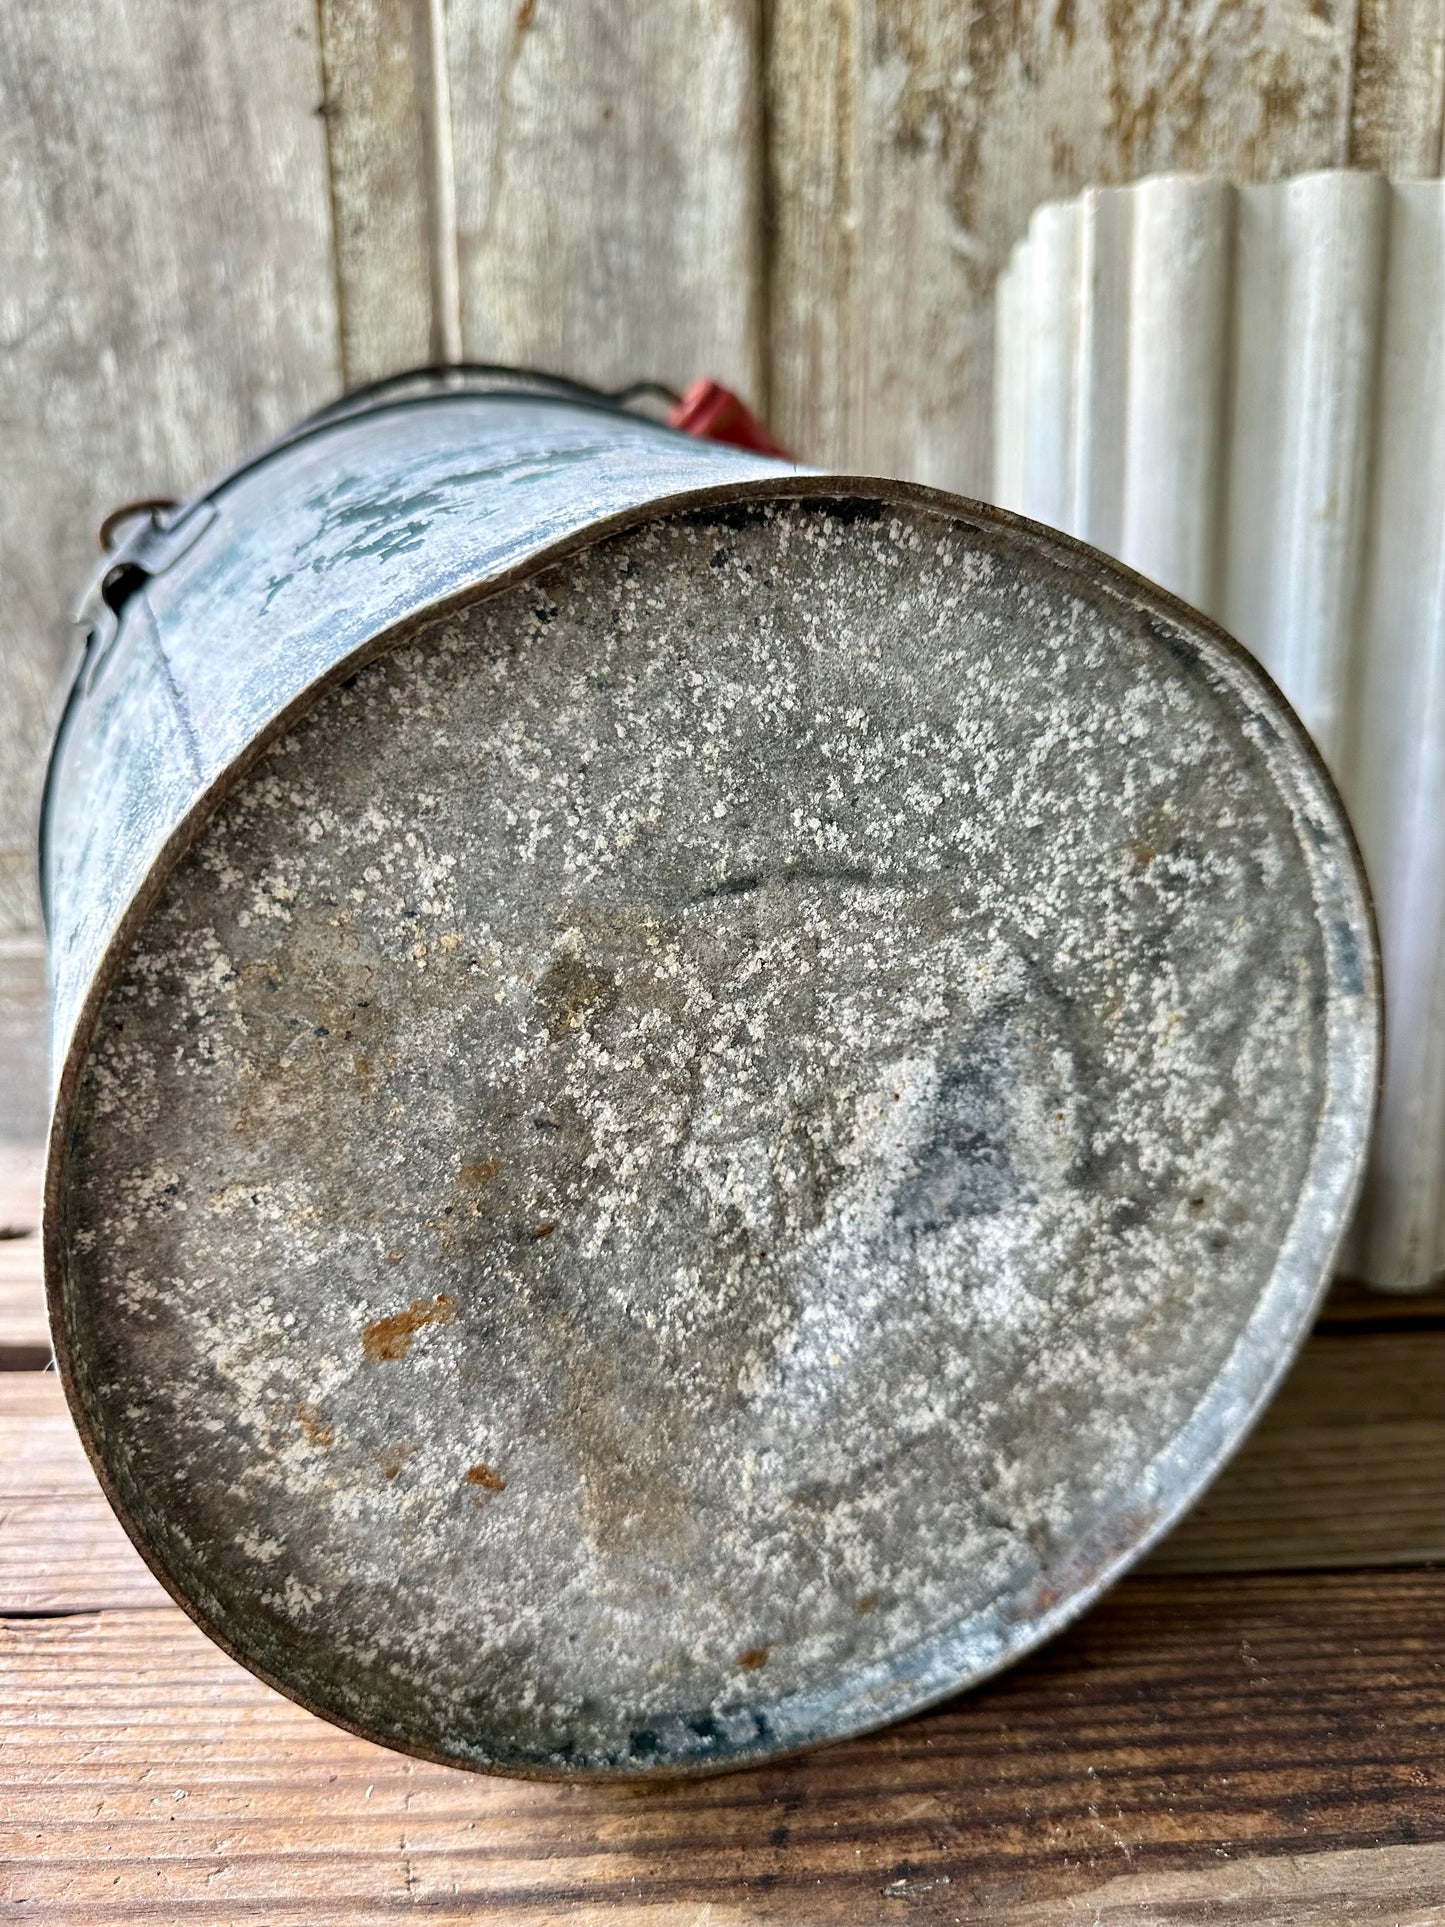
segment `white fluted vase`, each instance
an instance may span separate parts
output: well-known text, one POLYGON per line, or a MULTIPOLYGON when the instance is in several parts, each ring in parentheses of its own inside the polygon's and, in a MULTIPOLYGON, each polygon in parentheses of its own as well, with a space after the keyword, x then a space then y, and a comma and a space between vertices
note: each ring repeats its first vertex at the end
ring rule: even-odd
POLYGON ((1387 1030, 1384 1094, 1373 1156, 1349 1267, 1385 1289, 1418 1290, 1445 1272, 1445 184, 1332 171, 1265 186, 1169 175, 1039 208, 999 284, 995 368, 995 500, 1092 542, 1210 613, 1260 657, 1310 729, 1346 797, 1374 887, 1386 970, 1387 1030))

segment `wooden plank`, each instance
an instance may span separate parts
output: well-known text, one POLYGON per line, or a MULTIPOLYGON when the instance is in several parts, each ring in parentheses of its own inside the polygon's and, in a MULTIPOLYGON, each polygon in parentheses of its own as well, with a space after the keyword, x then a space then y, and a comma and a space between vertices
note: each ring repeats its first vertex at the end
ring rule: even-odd
POLYGON ((94 1488, 94 1478, 72 1426, 58 1379, 54 1373, 26 1372, 7 1375, 0 1383, 0 1500, 41 1494, 77 1496, 94 1488))
POLYGON ((349 388, 434 357, 430 252, 429 131, 432 81, 425 9, 417 0, 320 0, 321 44, 344 383, 349 388))
POLYGON ((678 0, 666 6, 619 7, 607 0, 522 0, 520 5, 452 7, 447 14, 463 339, 471 357, 539 365, 610 386, 648 376, 681 385, 700 373, 713 374, 755 400, 762 398, 761 175, 758 0, 678 0))
MULTIPOLYGON (((856 0, 770 0, 765 10, 764 77, 767 104, 768 386, 770 427, 802 460, 845 468, 864 445, 857 424, 853 277, 859 238, 856 221, 854 56, 856 0)), ((939 271, 951 276, 951 262, 939 271)))
POLYGON ((7 1497, 0 1493, 0 1600, 4 1611, 40 1615, 96 1612, 114 1606, 141 1610, 170 1605, 170 1599, 123 1534, 92 1476, 85 1494, 53 1498, 7 1497))
POLYGON ((112 1606, 140 1608, 169 1604, 167 1596, 140 1559, 111 1512, 81 1448, 55 1374, 29 1371, 0 1375, 0 1612, 53 1613, 86 1612, 112 1606))
POLYGON ((1398 1565, 1445 1558, 1445 1332, 1419 1328, 1390 1332, 1346 1332, 1313 1338, 1253 1435, 1203 1499, 1151 1558, 1155 1571, 1196 1572, 1398 1565))
POLYGON ((44 940, 38 932, 0 935, 0 1147, 38 1142, 44 1135, 48 1111, 47 1038, 48 999, 44 940))
POLYGON ((1325 1302, 1317 1327, 1320 1332, 1379 1332, 1445 1328, 1445 1280, 1418 1294, 1387 1294, 1348 1277, 1336 1282, 1325 1302))
POLYGON ((0 582, 0 935, 38 928, 32 854, 42 760, 70 648, 68 612, 93 562, 97 521, 120 500, 182 491, 335 390, 339 369, 314 0, 264 0, 244 7, 200 8, 181 0, 132 7, 119 0, 91 5, 0 9, 0 121, 6 132, 0 187, 0 582))
POLYGON ((1401 177, 1434 176, 1440 172, 1445 111, 1445 10, 1437 0, 1360 0, 1355 60, 1349 165, 1377 170, 1401 177))
POLYGON ((141 1918, 377 1922, 408 1905, 443 1923, 499 1915, 510 1922, 745 1923, 1176 1921, 1440 1920, 1445 1878, 1445 1800, 1438 1769, 1444 1729, 1438 1651, 1445 1573, 1129 1582, 1072 1633, 992 1686, 894 1730, 760 1771, 667 1788, 576 1788, 480 1779, 398 1758, 322 1724, 251 1681, 174 1610, 9 1623, 0 1637, 0 1854, 8 1894, 35 1921, 118 1922, 141 1918))
POLYGON ((37 1369, 49 1361, 50 1347, 44 1300, 40 1230, 43 1155, 38 1147, 0 1143, 0 1372, 37 1369))
POLYGON ((1349 0, 1228 0, 1222 7, 1205 0, 1034 0, 1004 8, 985 1, 775 0, 767 82, 772 139, 770 202, 778 214, 770 263, 773 423, 807 458, 982 493, 989 487, 993 285, 1000 267, 1040 201, 1162 169, 1219 170, 1258 179, 1344 162, 1348 153, 1355 10, 1349 0))

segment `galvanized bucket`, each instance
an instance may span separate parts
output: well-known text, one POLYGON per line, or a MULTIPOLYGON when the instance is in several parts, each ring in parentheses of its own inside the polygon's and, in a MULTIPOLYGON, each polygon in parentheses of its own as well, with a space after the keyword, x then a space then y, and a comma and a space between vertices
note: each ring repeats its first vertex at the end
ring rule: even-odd
POLYGON ((642 1775, 745 1763, 878 1725, 986 1677, 1073 1617, 1184 1510, 1255 1417, 1309 1321, 1357 1187, 1376 1082, 1380 1003, 1371 915, 1350 833, 1320 762, 1268 679, 1208 621, 1078 544, 997 511, 895 483, 826 477, 698 442, 570 392, 481 392, 429 378, 332 412, 173 513, 142 519, 110 562, 50 776, 44 860, 55 970, 55 1111, 47 1185, 46 1264, 57 1356, 78 1425, 114 1506, 163 1583, 224 1649, 303 1704, 376 1740, 455 1765, 520 1773, 642 1775))

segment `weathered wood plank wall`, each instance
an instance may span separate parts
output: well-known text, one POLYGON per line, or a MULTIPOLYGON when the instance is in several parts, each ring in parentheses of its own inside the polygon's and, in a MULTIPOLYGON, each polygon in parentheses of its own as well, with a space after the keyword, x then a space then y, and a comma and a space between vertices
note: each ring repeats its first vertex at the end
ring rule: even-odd
POLYGON ((319 0, 265 0, 226 10, 96 3, 0 12, 0 434, 0 1055, 27 1070, 0 1074, 0 1139, 37 1133, 44 1102, 35 1077, 40 951, 32 850, 40 772, 69 646, 64 613, 89 565, 98 517, 119 499, 181 490, 338 388, 436 355, 522 360, 603 382, 715 372, 760 402, 788 442, 811 459, 977 490, 986 484, 992 282, 1035 203, 1083 185, 1176 166, 1264 177, 1342 163, 1437 173, 1445 102, 1445 11, 1437 0, 645 0, 319 0))
POLYGON ((45 1100, 36 1082, 43 971, 32 850, 43 756, 71 647, 67 612, 94 563, 97 520, 120 500, 182 490, 333 392, 340 377, 327 168, 313 0, 269 0, 259 8, 197 8, 181 0, 129 7, 121 0, 87 0, 87 5, 0 8, 0 530, 0 1066, 0 1125, 0 1137, 37 1134, 45 1100))
POLYGON ((756 396, 764 383, 761 326, 761 133, 756 0, 671 0, 665 5, 556 4, 556 0, 526 0, 518 7, 451 5, 447 40, 455 168, 462 341, 468 357, 558 368, 613 387, 644 373, 677 383, 706 370, 756 396))
POLYGON ((1445 9, 1438 0, 1360 0, 1353 75, 1350 165, 1408 177, 1436 176, 1442 166, 1442 131, 1445 127, 1445 9))
POLYGON ((433 53, 427 9, 412 0, 329 0, 320 8, 321 58, 343 384, 352 388, 391 372, 441 357, 434 332, 433 267, 433 53))

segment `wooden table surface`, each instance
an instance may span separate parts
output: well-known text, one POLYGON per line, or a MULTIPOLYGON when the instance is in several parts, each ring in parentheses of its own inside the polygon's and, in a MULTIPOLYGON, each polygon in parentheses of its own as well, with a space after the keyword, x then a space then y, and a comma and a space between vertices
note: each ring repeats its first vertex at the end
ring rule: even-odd
POLYGON ((1398 1302, 1339 1287, 1277 1403, 1214 1490, 1144 1567, 1059 1641, 991 1686, 887 1732, 775 1767, 672 1788, 596 1790, 487 1779, 407 1760, 340 1732, 277 1696, 215 1650, 151 1579, 107 1509, 77 1443, 48 1357, 39 1282, 37 1153, 0 1150, 0 1919, 46 1922, 380 1922, 413 1912, 439 1923, 492 1919, 529 1927, 762 1927, 762 1923, 909 1922, 1152 1927, 1204 1921, 1302 1927, 1445 1927, 1445 1572, 1431 1565, 1445 1554, 1445 1297, 1398 1302))

